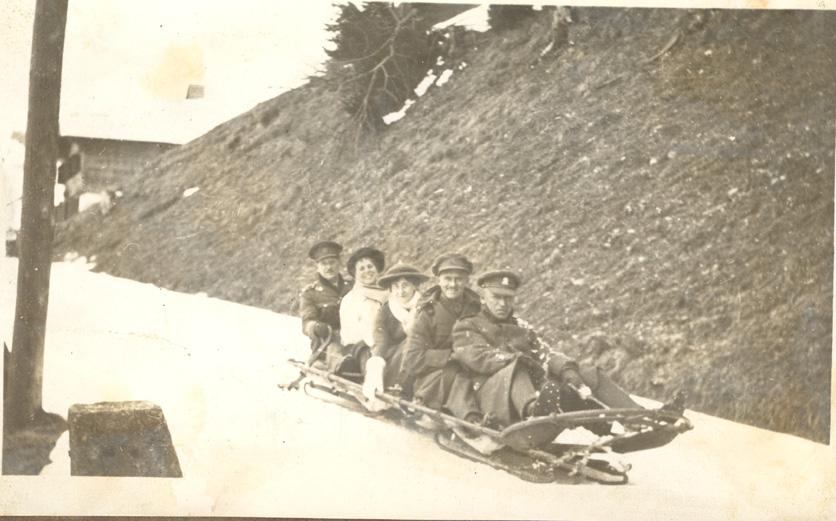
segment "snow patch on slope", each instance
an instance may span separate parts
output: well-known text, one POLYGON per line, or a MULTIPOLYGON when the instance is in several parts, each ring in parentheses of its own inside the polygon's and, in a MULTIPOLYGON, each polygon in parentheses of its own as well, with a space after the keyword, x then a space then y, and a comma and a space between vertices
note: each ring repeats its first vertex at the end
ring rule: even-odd
POLYGON ((488 10, 489 4, 482 4, 477 7, 463 12, 445 21, 440 22, 433 27, 434 30, 444 29, 453 26, 458 26, 463 27, 468 30, 479 32, 485 32, 491 29, 488 23, 488 10))

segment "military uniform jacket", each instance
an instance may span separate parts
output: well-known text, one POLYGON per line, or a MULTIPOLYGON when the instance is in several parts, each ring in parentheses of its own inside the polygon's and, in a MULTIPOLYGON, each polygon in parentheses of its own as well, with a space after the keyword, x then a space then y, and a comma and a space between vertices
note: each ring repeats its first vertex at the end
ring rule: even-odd
POLYGON ((407 338, 401 377, 419 377, 443 368, 448 362, 452 354, 452 334, 453 325, 460 316, 477 313, 480 308, 480 297, 473 290, 465 289, 462 310, 454 310, 444 298, 443 300, 440 286, 434 286, 424 293, 418 303, 412 330, 407 338))
POLYGON ((319 275, 317 275, 317 280, 304 288, 300 296, 300 314, 304 334, 310 337, 314 337, 313 328, 319 322, 329 325, 335 331, 339 331, 340 327, 339 309, 342 298, 353 288, 353 280, 344 278, 340 274, 336 286, 319 275))
MULTIPOLYGON (((499 319, 484 308, 477 313, 463 318, 455 323, 453 330, 453 357, 463 366, 473 373, 486 377, 494 374, 509 365, 522 355, 530 365, 535 365, 554 375, 559 375, 564 369, 577 368, 576 362, 562 353, 548 348, 528 324, 512 315, 505 319, 499 319)), ((477 381, 485 379, 476 377, 477 381)))

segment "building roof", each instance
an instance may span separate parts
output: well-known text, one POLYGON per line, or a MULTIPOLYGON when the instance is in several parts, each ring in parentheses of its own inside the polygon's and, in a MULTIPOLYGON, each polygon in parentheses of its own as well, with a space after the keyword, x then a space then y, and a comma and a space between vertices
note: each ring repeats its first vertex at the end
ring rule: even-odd
POLYGON ((116 110, 106 113, 78 112, 62 111, 59 119, 60 135, 64 136, 158 143, 181 144, 194 140, 228 119, 228 115, 214 109, 206 99, 190 99, 186 100, 136 104, 127 103, 116 110))

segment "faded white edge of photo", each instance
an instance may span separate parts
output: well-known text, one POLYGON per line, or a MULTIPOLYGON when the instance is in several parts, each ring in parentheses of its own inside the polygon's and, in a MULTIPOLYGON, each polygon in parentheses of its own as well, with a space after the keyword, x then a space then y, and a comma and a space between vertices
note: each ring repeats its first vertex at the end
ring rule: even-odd
MULTIPOLYGON (((113 498, 112 511, 106 515, 214 515, 214 506, 208 510, 194 505, 177 505, 177 494, 172 494, 171 480, 147 478, 64 478, 33 476, 0 476, 0 515, 83 515, 91 512, 101 515, 101 511, 89 512, 86 508, 87 503, 101 505, 103 497, 113 498), (43 492, 47 488, 60 497, 68 493, 77 495, 63 498, 69 506, 66 511, 57 513, 48 508, 36 508, 29 512, 7 512, 4 506, 5 499, 35 491, 43 492), (38 480, 49 480, 49 487, 34 486, 38 480), (72 486, 60 489, 73 482, 72 486), (142 501, 131 501, 141 497, 142 501)), ((772 1, 768 0, 732 1, 599 1, 577 0, 568 5, 577 6, 662 8, 687 8, 758 9, 779 10, 783 9, 822 10, 836 10, 836 0, 788 0, 772 1)), ((833 377, 835 365, 831 356, 831 441, 829 447, 831 461, 836 461, 833 457, 834 407, 836 400, 836 384, 833 377)), ((364 517, 364 510, 356 505, 343 505, 343 517, 364 517)), ((832 479, 829 490, 822 490, 823 497, 831 500, 832 514, 836 514, 836 490, 832 479)), ((505 0, 497 3, 516 4, 567 5, 561 2, 548 1, 536 2, 517 0, 505 0)), ((246 515, 269 516, 294 516, 301 512, 274 512, 266 511, 258 513, 251 511, 246 515)), ((277 494, 309 494, 313 501, 320 502, 319 491, 277 491, 277 494)), ((467 511, 453 512, 436 512, 435 518, 469 517, 467 511)), ((434 3, 480 3, 440 0, 423 0, 434 3)), ((599 487, 602 496, 617 489, 599 487)), ((334 516, 334 508, 323 508, 321 512, 334 516)), ((0 374, 4 374, 4 359, 0 356, 0 374)), ((41 498, 33 502, 49 503, 49 498, 41 498)), ((406 510, 401 517, 406 518, 415 517, 406 510)), ((634 497, 633 501, 647 501, 647 497, 634 497)), ((3 429, 3 415, 0 413, 0 429, 3 429)), ((543 494, 559 492, 544 489, 543 494)), ((65 415, 67 411, 48 411, 65 415)), ((706 512, 706 518, 711 518, 710 512, 706 512)), ((836 293, 832 303, 836 306, 836 293)), ((620 518, 618 514, 613 514, 614 519, 620 518)), ((0 451, 3 442, 0 435, 0 451)), ((223 512, 224 516, 235 513, 223 512)), ((836 220, 836 208, 833 215, 836 220)), ((316 515, 315 510, 309 515, 316 515)))

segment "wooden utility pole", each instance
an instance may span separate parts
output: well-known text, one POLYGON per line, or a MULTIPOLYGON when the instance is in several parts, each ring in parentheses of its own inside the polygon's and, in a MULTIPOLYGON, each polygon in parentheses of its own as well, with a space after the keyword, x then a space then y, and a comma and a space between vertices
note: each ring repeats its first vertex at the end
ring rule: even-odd
POLYGON ((53 212, 59 132, 59 113, 64 39, 68 5, 68 0, 37 0, 35 12, 30 72, 27 131, 26 130, 21 231, 19 239, 19 261, 14 329, 9 371, 9 384, 4 417, 5 431, 16 430, 33 422, 42 412, 42 395, 45 328, 47 315, 53 232, 53 212))

